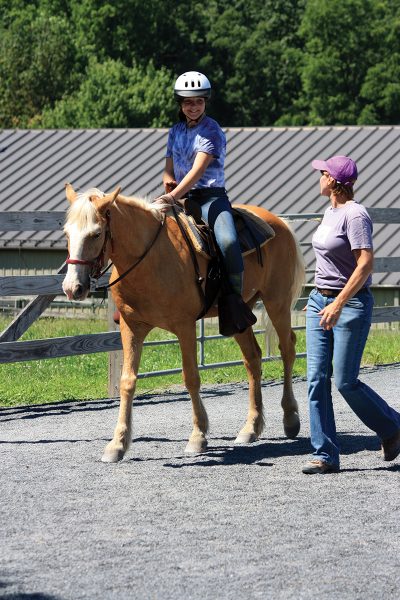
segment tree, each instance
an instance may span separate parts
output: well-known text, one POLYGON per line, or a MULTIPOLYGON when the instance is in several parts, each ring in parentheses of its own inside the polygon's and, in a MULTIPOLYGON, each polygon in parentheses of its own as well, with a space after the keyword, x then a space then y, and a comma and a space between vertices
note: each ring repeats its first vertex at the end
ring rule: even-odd
POLYGON ((29 126, 30 120, 42 111, 44 106, 50 106, 72 87, 74 77, 75 49, 67 19, 36 11, 35 7, 28 7, 17 17, 13 18, 8 28, 0 28, 0 127, 20 127, 29 126))
POLYGON ((304 1, 298 0, 237 0, 232 3, 217 3, 222 12, 215 9, 207 39, 209 43, 208 63, 219 67, 217 74, 218 91, 222 91, 219 111, 226 125, 273 125, 285 111, 289 110, 300 89, 299 65, 302 59, 300 47, 300 40, 297 34, 298 23, 302 13, 304 1))
MULTIPOLYGON (((204 10, 202 4, 189 2, 181 3, 173 0, 123 0, 71 0, 72 19, 75 27, 77 44, 86 57, 95 57, 100 63, 109 58, 120 61, 126 66, 130 66, 133 60, 138 64, 146 65, 150 60, 156 67, 165 67, 178 74, 187 67, 194 68, 205 41, 203 30, 203 16, 204 10)), ((209 0, 205 0, 206 5, 209 0)))
POLYGON ((368 69, 360 93, 362 99, 366 103, 358 119, 358 124, 396 124, 400 123, 400 3, 387 0, 379 4, 377 26, 380 41, 377 62, 368 69))
POLYGON ((170 124, 175 112, 172 90, 174 79, 184 71, 199 69, 209 77, 214 91, 209 112, 224 125, 241 126, 396 123, 400 117, 400 0, 201 0, 182 3, 175 0, 26 0, 0 0, 0 127, 61 126, 146 126, 170 124), (111 91, 118 90, 117 98, 111 91))
POLYGON ((76 92, 57 102, 54 108, 45 110, 40 118, 36 122, 34 126, 52 128, 103 128, 154 127, 169 126, 176 113, 176 106, 171 93, 173 77, 166 69, 156 69, 151 62, 145 67, 135 65, 131 68, 126 67, 122 62, 109 59, 102 64, 93 59, 90 63, 83 82, 76 92))
POLYGON ((300 27, 300 34, 304 37, 306 51, 302 71, 302 91, 296 108, 303 112, 305 123, 314 125, 331 124, 356 124, 363 107, 363 103, 360 93, 367 71, 376 61, 376 55, 380 42, 376 25, 376 14, 377 6, 374 0, 308 0, 300 27))

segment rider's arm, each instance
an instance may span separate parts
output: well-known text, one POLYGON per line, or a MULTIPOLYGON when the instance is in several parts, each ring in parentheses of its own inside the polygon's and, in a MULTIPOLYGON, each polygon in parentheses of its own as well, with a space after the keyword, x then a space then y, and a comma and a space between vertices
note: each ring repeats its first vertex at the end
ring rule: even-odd
POLYGON ((176 185, 174 170, 173 159, 172 157, 167 157, 163 174, 163 182, 164 188, 166 193, 169 193, 176 185))
POLYGON ((190 170, 173 191, 172 195, 174 199, 179 199, 185 196, 185 195, 197 182, 203 175, 208 167, 215 158, 211 155, 204 152, 197 152, 192 168, 190 170))

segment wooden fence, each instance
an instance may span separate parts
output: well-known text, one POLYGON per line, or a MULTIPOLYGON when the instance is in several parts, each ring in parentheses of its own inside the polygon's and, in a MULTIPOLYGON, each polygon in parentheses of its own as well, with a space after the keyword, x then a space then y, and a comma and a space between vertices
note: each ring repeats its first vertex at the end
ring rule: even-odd
MULTIPOLYGON (((117 378, 116 374, 119 370, 119 360, 114 352, 122 349, 119 331, 109 331, 103 333, 26 341, 17 341, 30 326, 50 305, 57 295, 62 294, 62 283, 66 269, 65 262, 56 274, 35 276, 10 276, 0 277, 0 296, 35 296, 32 300, 26 305, 0 335, 0 363, 6 363, 44 359, 50 359, 67 356, 103 352, 110 352, 110 367, 109 392, 111 397, 117 395, 117 378)), ((64 212, 46 212, 0 212, 0 231, 53 231, 62 229, 65 216, 64 212)), ((373 323, 387 323, 400 321, 400 307, 396 306, 374 307, 373 323)), ((373 221, 377 223, 400 223, 400 209, 368 209, 373 221)), ((400 272, 400 257, 388 257, 386 258, 375 258, 375 272, 400 272)), ((322 214, 282 215, 289 221, 298 221, 321 220, 322 214)), ((99 283, 101 285, 107 282, 109 275, 105 275, 99 283)), ((202 364, 200 368, 209 368, 215 365, 202 364)), ((112 328, 112 319, 109 319, 110 328, 112 328)), ((277 357, 266 357, 266 361, 277 357)), ((157 342, 149 342, 153 345, 157 342)))

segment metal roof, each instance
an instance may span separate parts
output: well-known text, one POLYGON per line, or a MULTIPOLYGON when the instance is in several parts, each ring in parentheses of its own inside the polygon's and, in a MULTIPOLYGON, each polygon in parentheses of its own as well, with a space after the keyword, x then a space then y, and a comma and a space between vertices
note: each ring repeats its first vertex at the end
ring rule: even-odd
MULTIPOLYGON (((277 213, 321 213, 326 207, 326 200, 319 195, 318 176, 311 167, 311 160, 339 154, 351 155, 359 166, 359 182, 356 187, 356 198, 368 208, 400 207, 400 126, 265 128, 227 128, 226 188, 232 202, 257 204, 277 213)), ((63 185, 68 180, 80 191, 94 186, 108 192, 120 185, 125 195, 154 197, 162 192, 161 180, 168 129, 99 129, 95 130, 0 130, 0 210, 62 210, 67 208, 63 185)), ((40 249, 66 248, 62 232, 1 232, 0 247, 7 248, 23 247, 40 249)), ((377 225, 373 226, 376 256, 399 256, 400 238, 398 225, 377 225)), ((315 222, 292 224, 301 243, 309 241, 311 232, 316 226, 315 222)), ((374 283, 400 285, 399 274, 374 274, 374 283)), ((310 247, 304 249, 307 268, 313 265, 313 253, 310 247)))

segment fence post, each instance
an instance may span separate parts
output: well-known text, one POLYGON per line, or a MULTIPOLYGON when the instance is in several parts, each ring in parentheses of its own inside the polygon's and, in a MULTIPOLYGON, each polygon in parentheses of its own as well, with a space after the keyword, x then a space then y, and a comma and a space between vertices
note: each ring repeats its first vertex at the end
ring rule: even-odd
MULTIPOLYGON (((116 398, 120 396, 119 388, 123 359, 123 351, 113 351, 108 353, 109 358, 108 361, 108 394, 109 398, 116 398)), ((110 291, 108 293, 108 309, 107 313, 108 317, 108 323, 109 331, 116 331, 120 328, 113 320, 113 315, 116 307, 110 291)))

